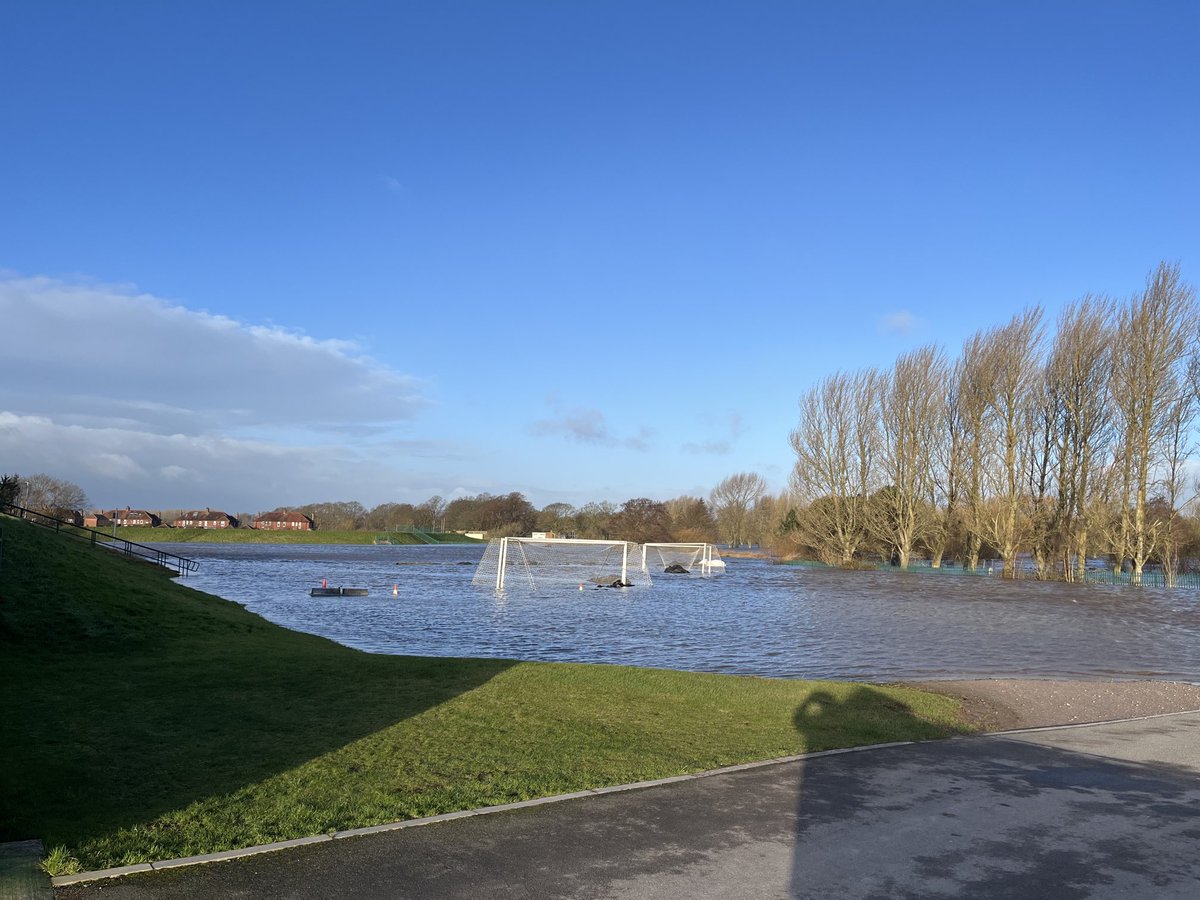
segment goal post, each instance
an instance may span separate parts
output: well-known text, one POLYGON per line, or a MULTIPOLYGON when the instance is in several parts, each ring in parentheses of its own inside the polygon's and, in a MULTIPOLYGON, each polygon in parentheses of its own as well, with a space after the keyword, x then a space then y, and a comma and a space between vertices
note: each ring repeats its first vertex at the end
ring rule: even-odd
POLYGON ((532 589, 545 587, 589 584, 599 586, 650 584, 649 573, 638 569, 639 545, 633 542, 614 540, 590 540, 557 538, 508 537, 491 539, 471 582, 478 587, 489 587, 497 591, 518 587, 532 589))
POLYGON ((686 573, 697 571, 705 575, 723 571, 726 566, 714 544, 703 542, 649 542, 642 545, 641 552, 641 569, 648 573, 655 560, 660 571, 679 572, 681 568, 686 573))

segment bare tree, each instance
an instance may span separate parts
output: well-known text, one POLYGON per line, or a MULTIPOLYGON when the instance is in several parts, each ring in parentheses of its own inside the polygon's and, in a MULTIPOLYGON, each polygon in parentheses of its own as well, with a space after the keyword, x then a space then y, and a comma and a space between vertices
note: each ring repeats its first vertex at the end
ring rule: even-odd
POLYGON ((386 502, 377 505, 364 515, 363 522, 363 527, 376 531, 384 531, 416 524, 416 509, 409 503, 386 502))
POLYGON ((812 388, 802 397, 800 422, 789 438, 797 457, 792 476, 792 485, 797 498, 808 505, 800 518, 807 538, 825 561, 843 565, 850 564, 867 539, 867 503, 875 487, 875 459, 879 442, 876 398, 880 390, 881 378, 876 370, 865 370, 852 375, 834 373, 812 388))
POLYGON ((1146 518, 1148 496, 1175 426, 1174 415, 1187 414, 1189 425, 1194 406, 1179 404, 1180 395, 1187 389, 1185 368, 1196 326, 1195 290, 1181 280, 1178 265, 1161 264, 1148 276, 1145 289, 1120 310, 1114 359, 1112 392, 1120 422, 1122 489, 1120 516, 1121 555, 1131 562, 1133 582, 1139 583, 1146 562, 1154 551, 1160 528, 1146 518))
POLYGON ((357 530, 363 528, 366 517, 366 510, 359 501, 336 501, 303 505, 293 509, 311 518, 319 529, 327 531, 335 530, 340 531, 357 530))
POLYGON ((708 506, 703 498, 683 495, 666 502, 671 519, 674 538, 679 541, 701 541, 706 542, 714 540, 716 536, 716 525, 708 506))
POLYGON ((73 482, 44 473, 37 473, 22 480, 19 505, 56 518, 68 518, 76 511, 81 510, 88 505, 87 495, 81 487, 73 482))
POLYGON ((1062 397, 1048 365, 1034 379, 1030 391, 1024 451, 1030 542, 1036 577, 1041 581, 1053 577, 1057 549, 1061 541, 1059 506, 1057 499, 1057 469, 1062 397))
POLYGON ((444 518, 447 506, 446 501, 439 495, 434 495, 414 508, 415 524, 419 527, 426 530, 435 530, 444 525, 444 518))
POLYGON ((757 473, 742 472, 729 476, 714 487, 710 495, 709 504, 720 535, 732 547, 748 542, 751 522, 750 514, 756 504, 767 492, 767 482, 757 473))
POLYGON ((1165 582, 1168 587, 1174 587, 1180 568, 1180 546, 1181 542, 1180 511, 1193 499, 1185 494, 1186 473, 1185 466, 1192 449, 1190 423, 1194 417, 1196 398, 1191 391, 1182 391, 1176 400, 1175 408, 1170 411, 1168 430, 1164 444, 1163 474, 1162 483, 1165 514, 1161 520, 1160 555, 1162 562, 1165 582))
POLYGON ((881 423, 878 460, 881 477, 888 487, 875 495, 877 501, 870 506, 869 528, 889 550, 899 568, 907 569, 915 545, 931 528, 931 509, 928 498, 932 491, 932 480, 935 463, 932 451, 944 426, 943 390, 948 378, 948 368, 940 348, 930 345, 900 356, 891 372, 880 378, 877 396, 878 416, 881 423))
POLYGON ((671 537, 671 521, 666 503, 645 498, 636 498, 626 501, 612 519, 612 530, 622 539, 641 543, 669 541, 671 537))
POLYGON ((575 510, 573 506, 564 502, 555 502, 547 505, 539 511, 537 522, 538 530, 563 535, 569 532, 573 531, 575 510))
POLYGON ((984 339, 984 359, 990 374, 991 389, 986 404, 987 441, 991 450, 992 464, 988 469, 990 496, 984 521, 984 535, 1000 554, 1004 562, 1004 577, 1017 577, 1016 558, 1023 541, 1025 478, 1028 467, 1026 433, 1030 425, 1031 394, 1037 382, 1042 309, 1035 307, 1019 313, 1006 325, 987 332, 984 339))
POLYGON ((577 509, 575 515, 576 527, 579 537, 594 539, 610 539, 612 535, 611 522, 617 511, 615 505, 607 501, 589 502, 577 509))
POLYGON ((990 437, 987 428, 988 409, 995 392, 995 375, 990 366, 987 336, 981 330, 966 341, 956 371, 955 395, 957 403, 952 417, 960 429, 958 466, 963 502, 963 522, 966 532, 966 554, 963 567, 973 571, 977 569, 982 545, 985 514, 985 485, 990 437))
MULTIPOLYGON (((925 546, 930 553, 931 568, 940 568, 947 550, 957 538, 960 529, 959 495, 961 487, 964 434, 962 416, 959 400, 961 362, 946 368, 939 424, 931 433, 929 455, 931 473, 926 485, 926 501, 930 512, 924 539, 925 546)), ((956 544, 954 549, 961 550, 956 544)))
POLYGON ((1091 536, 1100 523, 1095 520, 1105 484, 1105 471, 1112 434, 1109 387, 1114 336, 1113 316, 1114 304, 1107 298, 1089 295, 1065 308, 1060 315, 1048 366, 1047 384, 1054 397, 1059 417, 1056 436, 1057 485, 1056 530, 1060 536, 1065 578, 1083 580, 1091 536))

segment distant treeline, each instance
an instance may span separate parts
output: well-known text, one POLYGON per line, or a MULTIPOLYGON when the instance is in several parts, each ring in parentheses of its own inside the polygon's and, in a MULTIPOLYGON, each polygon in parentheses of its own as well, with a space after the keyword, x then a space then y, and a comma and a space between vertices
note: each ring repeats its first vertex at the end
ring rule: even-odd
POLYGON ((310 517, 324 530, 372 530, 380 532, 410 526, 437 532, 485 531, 489 537, 527 535, 536 531, 576 537, 641 541, 724 541, 734 544, 765 543, 775 535, 786 513, 787 499, 768 496, 766 481, 755 473, 738 473, 723 480, 707 497, 683 496, 664 501, 635 497, 621 504, 599 501, 576 506, 562 502, 551 503, 538 510, 522 493, 482 494, 447 501, 437 495, 420 504, 384 503, 370 509, 355 501, 318 503, 289 507, 310 517))
MULTIPOLYGON (((411 527, 433 532, 484 531, 489 537, 523 535, 538 531, 573 537, 643 541, 722 541, 737 545, 770 543, 777 535, 788 510, 788 497, 770 497, 765 480, 755 473, 736 473, 720 482, 707 497, 683 496, 664 501, 636 497, 621 504, 593 502, 577 507, 558 501, 538 510, 522 493, 482 494, 447 501, 436 495, 419 504, 386 502, 369 509, 357 501, 322 502, 276 508, 273 512, 299 512, 311 518, 320 531, 371 531, 379 533, 411 527)), ((0 503, 17 504, 66 519, 89 503, 82 487, 41 473, 27 478, 9 474, 0 478, 0 503)), ((149 509, 166 524, 178 519, 183 509, 149 509)), ((243 527, 251 525, 257 514, 243 511, 233 514, 243 527)))

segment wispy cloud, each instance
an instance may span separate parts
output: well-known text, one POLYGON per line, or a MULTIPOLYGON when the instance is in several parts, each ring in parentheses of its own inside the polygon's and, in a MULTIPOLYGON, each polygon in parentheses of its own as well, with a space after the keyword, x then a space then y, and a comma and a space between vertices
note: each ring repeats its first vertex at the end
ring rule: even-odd
POLYGON ((906 335, 910 333, 919 322, 918 316, 908 310, 899 310, 886 315, 880 320, 880 327, 882 331, 893 334, 906 335))
POLYGON ((700 455, 726 455, 731 452, 732 447, 729 441, 721 440, 711 440, 698 443, 694 442, 689 442, 682 445, 683 452, 700 455))
POLYGON ((391 176, 381 176, 381 182, 388 191, 395 193, 403 193, 405 189, 403 183, 396 178, 391 176))
POLYGON ((709 430, 719 432, 722 436, 700 441, 687 442, 680 446, 683 452, 696 455, 726 455, 732 452, 734 442, 746 431, 742 413, 732 409, 723 415, 715 414, 707 414, 703 420, 709 430))
POLYGON ((596 409, 582 407, 562 408, 554 398, 548 398, 553 413, 551 417, 535 421, 529 427, 530 434, 541 436, 560 436, 580 443, 600 446, 621 447, 642 451, 648 450, 654 430, 642 425, 634 435, 620 436, 614 433, 602 412, 596 409))

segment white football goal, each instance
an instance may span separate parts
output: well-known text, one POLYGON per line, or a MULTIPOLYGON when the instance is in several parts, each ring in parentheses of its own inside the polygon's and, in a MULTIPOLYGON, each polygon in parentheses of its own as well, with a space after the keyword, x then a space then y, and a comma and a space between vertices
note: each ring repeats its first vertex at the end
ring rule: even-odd
POLYGON ((484 553, 472 581, 475 586, 504 590, 510 588, 535 589, 581 585, 585 587, 632 586, 650 585, 649 573, 640 564, 640 545, 625 541, 519 537, 493 538, 484 553))
POLYGON ((641 550, 641 569, 647 573, 653 568, 661 572, 684 574, 696 573, 706 575, 724 571, 725 563, 720 557, 718 550, 712 543, 692 542, 658 543, 652 542, 643 544, 641 550))

